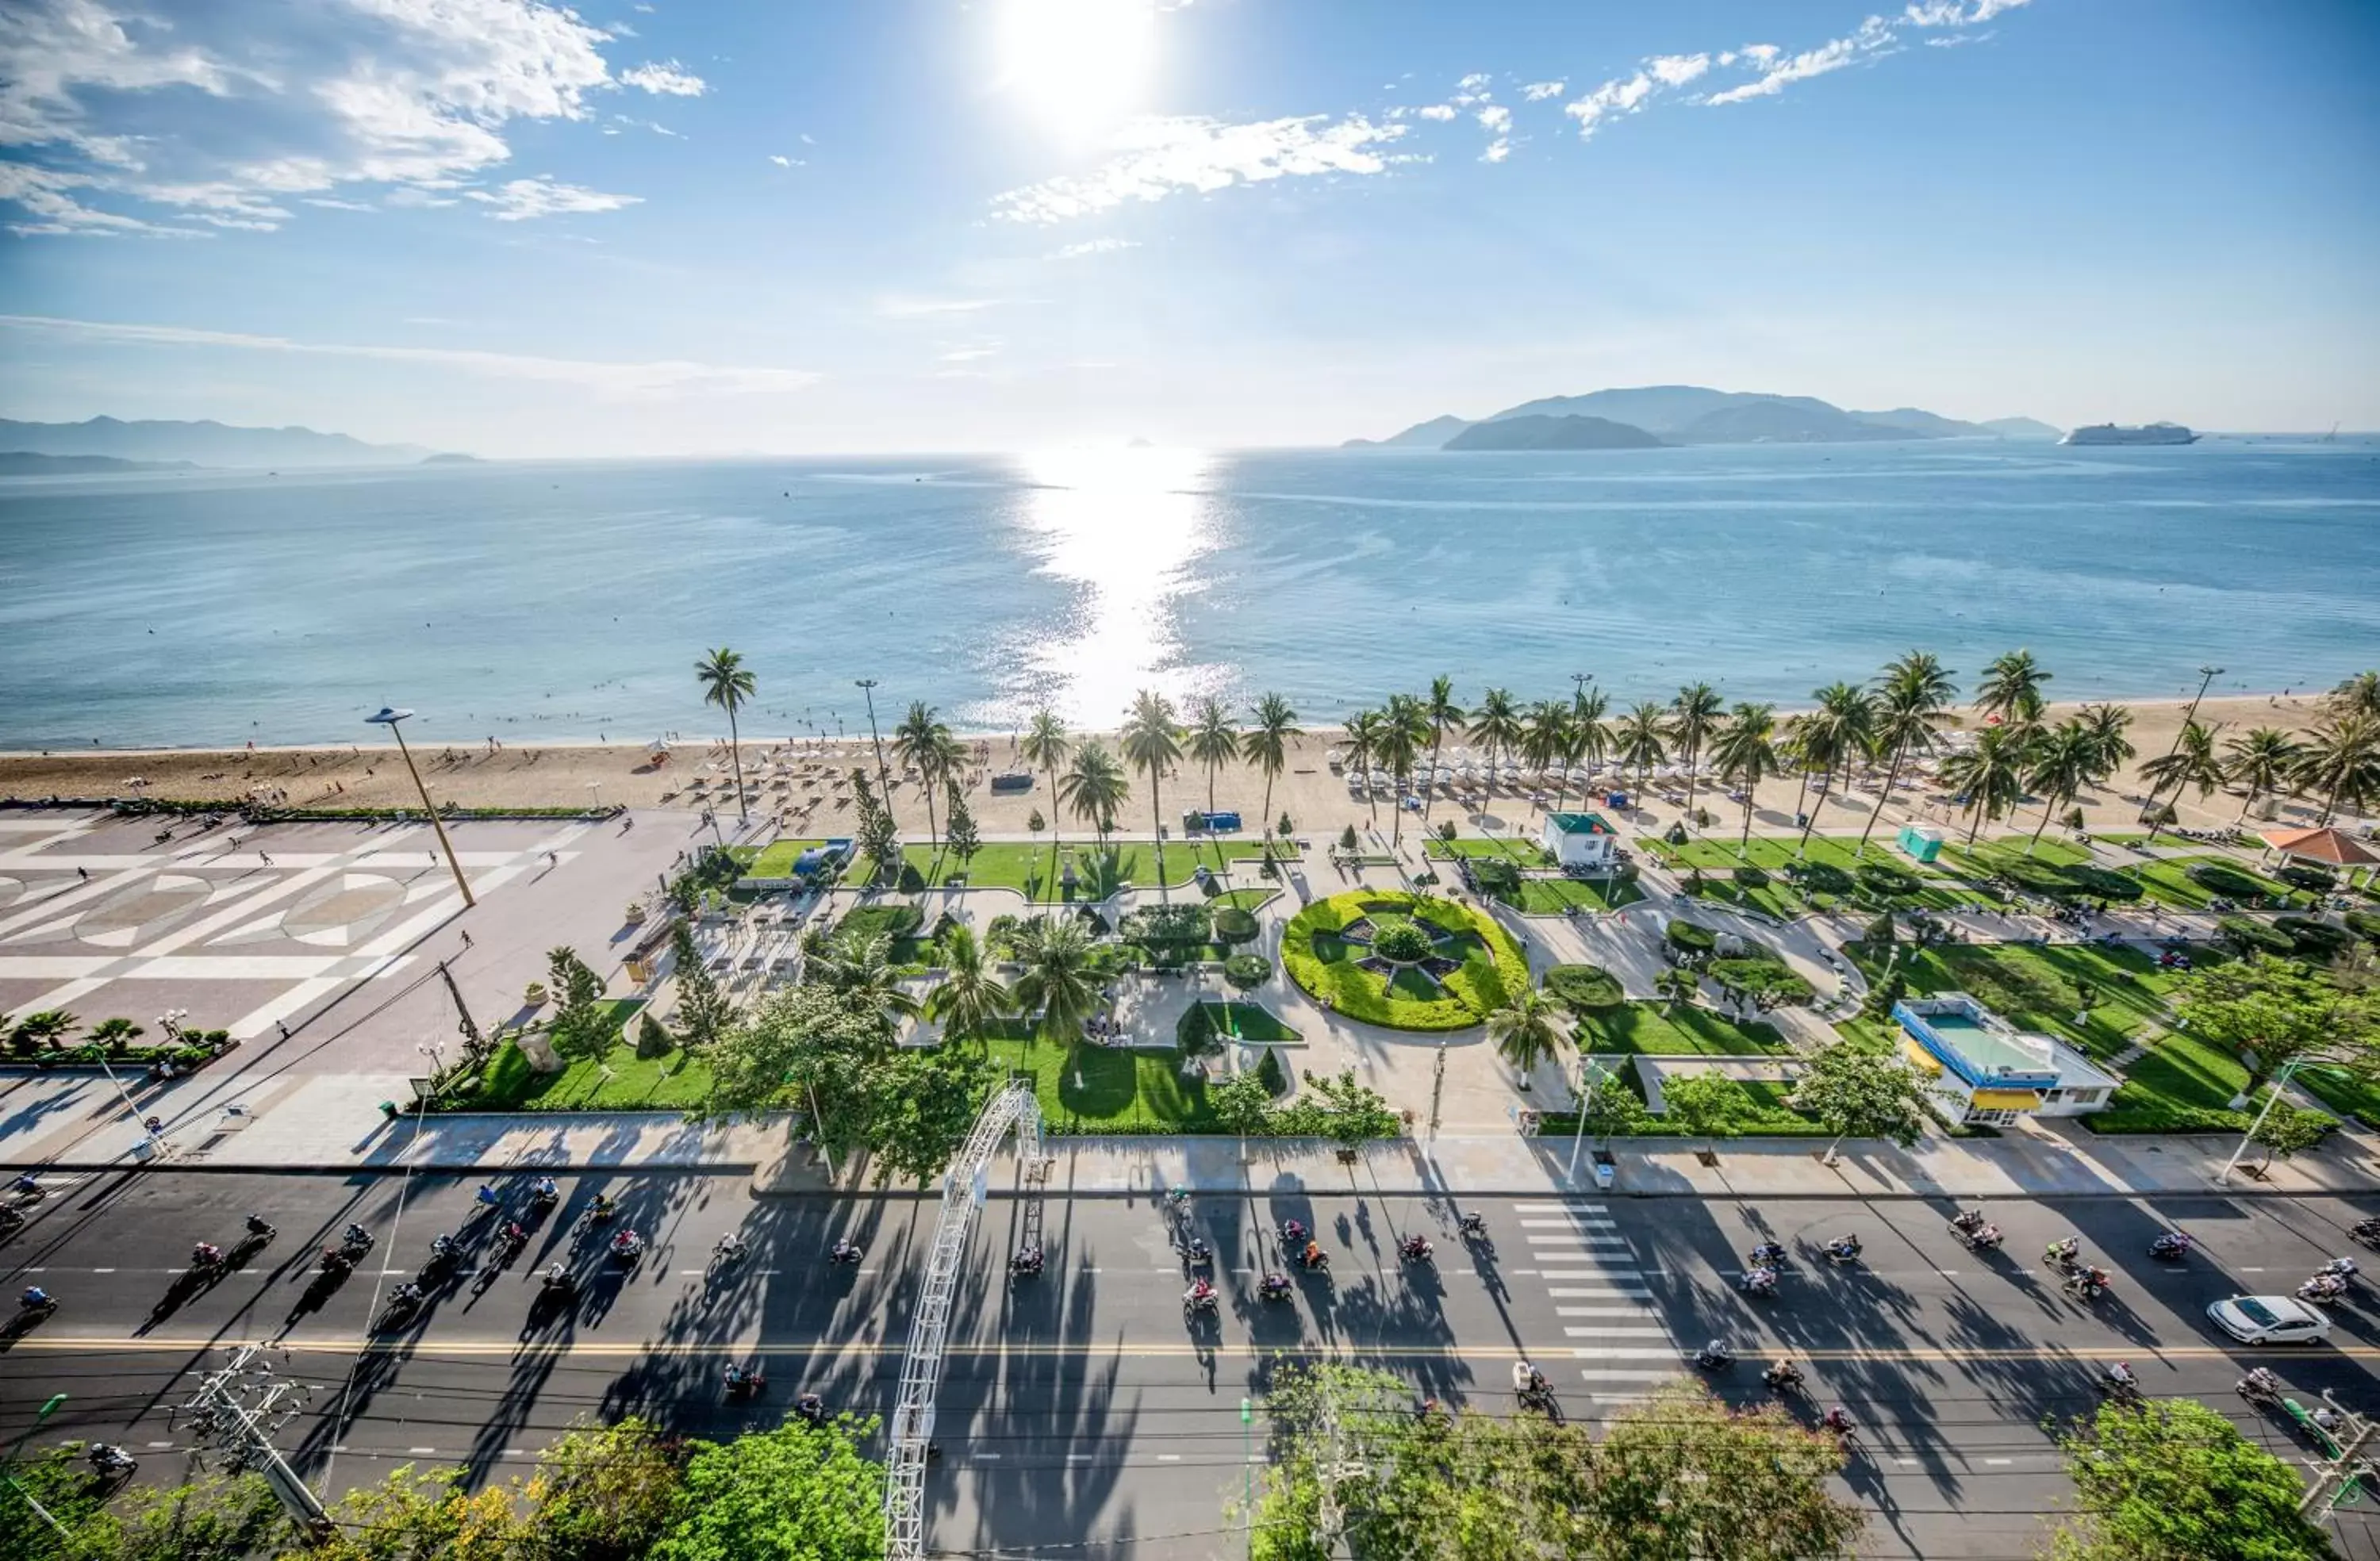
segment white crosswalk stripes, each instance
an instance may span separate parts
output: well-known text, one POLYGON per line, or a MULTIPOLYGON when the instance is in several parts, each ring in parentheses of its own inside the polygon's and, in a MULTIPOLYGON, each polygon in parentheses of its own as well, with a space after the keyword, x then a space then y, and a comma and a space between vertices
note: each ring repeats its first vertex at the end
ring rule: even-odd
POLYGON ((1653 1291, 1629 1241, 1602 1204, 1567 1203, 1517 1203, 1512 1208, 1538 1279, 1564 1323, 1561 1330, 1575 1373, 1595 1402, 1621 1402, 1640 1398, 1655 1384, 1676 1373, 1681 1354, 1653 1301, 1653 1291))

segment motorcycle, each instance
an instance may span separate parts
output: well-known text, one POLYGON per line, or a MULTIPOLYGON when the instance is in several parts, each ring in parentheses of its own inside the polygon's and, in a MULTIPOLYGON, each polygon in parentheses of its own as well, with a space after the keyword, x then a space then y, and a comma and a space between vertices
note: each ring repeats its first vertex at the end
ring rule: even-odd
POLYGON ((1828 1261, 1840 1265, 1855 1263, 1861 1255, 1863 1249, 1861 1242, 1855 1236, 1848 1236, 1828 1243, 1824 1250, 1828 1261))
POLYGON ((101 1443, 92 1445, 86 1457, 95 1474, 103 1479, 128 1477, 137 1470, 138 1461, 122 1448, 111 1444, 101 1443))
POLYGON ((1279 1274, 1267 1274, 1259 1283, 1260 1299, 1267 1301, 1281 1301, 1289 1299, 1292 1292, 1292 1284, 1286 1277, 1279 1274))
POLYGON ((1804 1377, 1799 1368, 1787 1361, 1778 1361, 1765 1370, 1762 1378, 1764 1386, 1771 1391, 1788 1396, 1801 1394, 1804 1389, 1804 1377))
POLYGON ((2280 1380, 2266 1368, 2256 1368, 2252 1370, 2235 1385, 2235 1390, 2249 1403, 2260 1409, 2274 1410, 2282 1407, 2284 1395, 2280 1380))
POLYGON ((1467 1213, 1460 1216, 1459 1230, 1464 1238, 1486 1238, 1487 1227, 1484 1216, 1475 1213, 1467 1213))
POLYGON ((829 1256, 831 1265, 857 1265, 862 1258, 863 1250, 859 1244, 846 1240, 839 1240, 830 1251, 829 1256))
POLYGON ((339 1250, 352 1260, 360 1259, 374 1244, 373 1234, 358 1224, 350 1224, 343 1233, 339 1250))
POLYGON ((1035 1246, 1021 1251, 1012 1257, 1010 1270, 1013 1277, 1029 1277, 1038 1276, 1043 1271, 1044 1256, 1040 1247, 1035 1246))
POLYGON ((812 1426, 824 1426, 828 1417, 822 1398, 815 1393, 803 1393, 797 1399, 795 1407, 796 1414, 812 1426))
POLYGON ((1739 1288, 1749 1297, 1764 1299, 1773 1296, 1777 1288, 1778 1277, 1775 1271, 1767 1268, 1755 1267, 1746 1271, 1739 1279, 1739 1288))
POLYGON ((1949 1222, 1953 1228, 1962 1232, 1971 1232, 1980 1228, 1985 1224, 1985 1216, 1980 1207, 1961 1209, 1950 1218, 1949 1222))
POLYGON ((1188 1263, 1195 1267, 1206 1267, 1211 1263, 1212 1251, 1208 1242, 1204 1238, 1193 1237, 1186 1245, 1185 1253, 1188 1263))
POLYGON ((1431 1259, 1431 1246, 1426 1240, 1415 1235, 1400 1243, 1400 1254, 1406 1261, 1424 1264, 1429 1263, 1431 1259))
POLYGON ((1536 1410, 1559 1419, 1559 1410, 1547 1381, 1542 1373, 1524 1362, 1515 1362, 1512 1374, 1517 1399, 1523 1408, 1536 1410))
POLYGON ((325 1278, 344 1278, 352 1273, 356 1260, 344 1249, 325 1249, 321 1255, 319 1271, 325 1278))
POLYGON ((625 1265, 632 1265, 639 1260, 645 1250, 645 1240, 634 1230, 624 1229, 616 1234, 608 1244, 608 1257, 625 1265))
POLYGON ((2334 1275, 2317 1275, 2300 1285, 2294 1292, 2298 1299, 2318 1302, 2326 1302, 2344 1297, 2348 1288, 2344 1280, 2334 1275))
POLYGON ((2128 1370, 2119 1366, 2100 1374, 2095 1385, 2100 1394, 2114 1402, 2136 1406, 2142 1402, 2142 1396, 2137 1380, 2128 1370))
POLYGON ((2185 1256, 2194 1246, 2194 1240, 2187 1234, 2176 1231, 2168 1231, 2155 1238, 2148 1248, 2148 1253, 2152 1258, 2163 1260, 2178 1260, 2185 1256))
POLYGON ((2061 1285, 2061 1291, 2070 1298, 2085 1303, 2093 1302, 2108 1292, 2111 1287, 2109 1277, 2103 1271, 2092 1269, 2086 1271, 2070 1272, 2061 1285))
POLYGON ((1198 1285, 1185 1291, 1183 1298, 1183 1305, 1185 1317, 1214 1314, 1218 1309, 1218 1294, 1210 1286, 1198 1285))
POLYGON ((1724 1344, 1715 1340, 1698 1349, 1690 1358, 1694 1366, 1707 1372, 1721 1372, 1731 1368, 1736 1361, 1735 1355, 1724 1344))
POLYGON ((1998 1250, 2003 1243, 2004 1236, 1996 1225, 1986 1224, 1980 1228, 1961 1233, 1961 1241, 1971 1252, 1983 1252, 1998 1250))
POLYGON ((766 1381, 762 1369, 757 1365, 747 1369, 730 1364, 723 1373, 723 1384, 727 1398, 731 1401, 746 1400, 757 1398, 765 1390, 766 1381))
POLYGON ((424 1298, 417 1286, 406 1285, 392 1293, 382 1314, 375 1325, 377 1330, 383 1331, 401 1325, 415 1315, 420 1309, 424 1298))
POLYGON ((1774 1269, 1781 1266, 1787 1256, 1786 1251, 1780 1243, 1767 1240, 1755 1246, 1747 1255, 1747 1267, 1774 1269))

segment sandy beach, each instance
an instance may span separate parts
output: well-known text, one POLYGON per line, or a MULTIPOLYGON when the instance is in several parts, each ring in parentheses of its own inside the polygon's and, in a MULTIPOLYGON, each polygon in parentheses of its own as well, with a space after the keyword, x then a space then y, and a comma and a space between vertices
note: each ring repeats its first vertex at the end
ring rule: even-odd
MULTIPOLYGON (((271 799, 293 807, 412 806, 416 793, 394 746, 351 746, 0 754, 0 799, 152 797, 183 800, 271 799)), ((663 758, 639 744, 417 745, 413 753, 436 800, 476 808, 613 805, 702 809, 715 797, 731 805, 724 738, 682 743, 663 758)), ((747 784, 758 783, 753 814, 775 816, 782 829, 795 835, 848 833, 852 800, 847 772, 874 767, 866 739, 794 740, 746 733, 741 743, 747 784)), ((1294 743, 1289 769, 1273 787, 1272 809, 1307 835, 1372 822, 1376 808, 1354 798, 1325 760, 1339 732, 1318 725, 1294 743)), ((1023 835, 1034 812, 1068 835, 1083 827, 1051 806, 1046 777, 1037 776, 1031 792, 992 794, 991 774, 1022 768, 1002 733, 966 738, 977 757, 965 778, 965 795, 982 833, 1023 835)), ((2135 763, 2113 786, 2081 800, 2093 828, 2129 827, 2143 790, 2136 765, 2168 749, 2182 721, 2186 701, 2132 701, 2135 763)), ((2198 714, 2230 735, 2258 725, 2304 731, 2322 712, 2314 695, 2208 697, 2198 714)), ((1530 827, 1536 809, 1527 788, 1469 809, 1439 797, 1432 819, 1454 816, 1471 829, 1530 827)), ((1213 780, 1214 805, 1255 817, 1264 801, 1264 778, 1250 766, 1225 766, 1213 780)), ((1802 790, 1798 777, 1765 782, 1755 797, 1755 832, 1790 829, 1802 790)), ((1820 831, 1857 831, 1876 799, 1852 783, 1817 810, 1820 831)), ((1208 775, 1185 760, 1166 781, 1163 801, 1170 820, 1208 797, 1208 775)), ((2243 798, 2222 793, 2180 799, 2181 822, 2195 826, 2225 825, 2239 816, 2243 798)), ((1624 819, 1633 830, 1668 827, 1683 809, 1656 791, 1624 819)), ((887 747, 895 778, 893 803, 912 838, 923 829, 915 780, 903 780, 887 747)), ((1713 829, 1741 828, 1741 807, 1705 784, 1696 800, 1715 815, 1713 829)), ((1137 775, 1121 825, 1129 833, 1148 829, 1146 779, 1137 775)), ((1921 785, 1898 796, 1884 817, 1928 811, 1931 789, 1921 785)), ((1999 827, 2031 829, 2036 809, 2026 809, 1999 827)), ((2311 817, 2312 809, 2283 802, 2280 818, 2311 817)), ((2076 707, 2051 706, 2053 720, 2076 707)))

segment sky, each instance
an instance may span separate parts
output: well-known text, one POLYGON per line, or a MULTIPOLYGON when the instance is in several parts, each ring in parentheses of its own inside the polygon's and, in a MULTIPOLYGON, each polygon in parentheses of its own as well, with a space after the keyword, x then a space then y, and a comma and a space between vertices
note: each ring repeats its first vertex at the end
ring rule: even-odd
POLYGON ((499 457, 1041 449, 1132 440, 1208 448, 1320 443, 1604 386, 1682 382, 2059 424, 2170 418, 2214 430, 2380 430, 2380 7, 2362 0, 1924 0, 1875 11, 1853 0, 591 0, 578 11, 519 0, 8 0, 0 28, 0 416, 65 421, 101 414, 311 427, 499 457))

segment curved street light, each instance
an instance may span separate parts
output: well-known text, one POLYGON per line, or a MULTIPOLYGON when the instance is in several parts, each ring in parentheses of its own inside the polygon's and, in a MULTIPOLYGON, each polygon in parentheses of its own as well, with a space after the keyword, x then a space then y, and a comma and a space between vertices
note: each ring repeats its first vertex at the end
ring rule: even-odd
POLYGON ((415 713, 412 709, 384 707, 374 714, 364 718, 367 723, 386 726, 395 737, 402 756, 412 778, 467 908, 475 907, 476 902, 439 817, 402 735, 401 722, 415 713))

